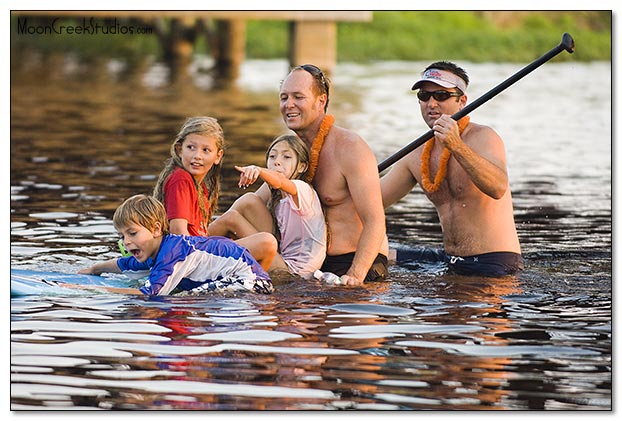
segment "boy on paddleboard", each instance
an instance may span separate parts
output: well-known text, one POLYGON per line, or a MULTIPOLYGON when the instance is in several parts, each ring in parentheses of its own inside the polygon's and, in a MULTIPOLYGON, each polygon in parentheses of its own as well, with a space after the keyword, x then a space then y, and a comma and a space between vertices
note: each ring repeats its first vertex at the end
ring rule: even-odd
POLYGON ((126 200, 114 213, 113 224, 122 237, 124 246, 132 255, 95 264, 78 272, 82 274, 120 273, 130 271, 150 271, 148 280, 139 290, 146 295, 167 295, 183 291, 193 294, 227 291, 245 291, 268 294, 274 292, 271 279, 261 266, 251 255, 247 249, 224 237, 211 237, 176 235, 168 233, 169 227, 165 209, 161 202, 150 196, 142 195, 135 195, 126 200))

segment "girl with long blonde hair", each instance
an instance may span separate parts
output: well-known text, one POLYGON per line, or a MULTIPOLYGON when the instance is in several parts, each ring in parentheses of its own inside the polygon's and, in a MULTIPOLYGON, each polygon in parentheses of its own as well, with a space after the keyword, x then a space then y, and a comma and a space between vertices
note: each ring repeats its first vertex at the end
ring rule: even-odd
MULTIPOLYGON (((224 131, 215 118, 209 117, 193 117, 188 118, 174 139, 170 149, 171 157, 167 162, 159 177, 152 195, 164 204, 169 222, 171 234, 198 236, 209 236, 208 226, 217 208, 220 186, 220 173, 224 151, 224 131)), ((257 233, 256 234, 236 241, 239 245, 246 247, 254 257, 265 269, 269 268, 277 252, 277 241, 270 233, 257 233)))
POLYGON ((198 236, 208 236, 208 224, 217 207, 220 185, 220 173, 221 165, 224 154, 224 133, 216 119, 211 117, 191 117, 186 120, 170 147, 171 158, 167 160, 165 167, 160 174, 153 192, 153 196, 164 204, 170 224, 170 233, 198 236))

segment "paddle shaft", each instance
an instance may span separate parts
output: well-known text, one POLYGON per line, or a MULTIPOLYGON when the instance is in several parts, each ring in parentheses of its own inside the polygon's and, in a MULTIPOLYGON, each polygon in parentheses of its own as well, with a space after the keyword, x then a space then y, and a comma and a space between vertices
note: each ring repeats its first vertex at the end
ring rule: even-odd
MULTIPOLYGON (((566 49, 570 53, 574 53, 574 42, 572 38, 568 33, 564 33, 560 44, 555 47, 513 75, 472 102, 456 113, 451 116, 456 121, 465 116, 509 87, 566 49)), ((426 142, 434 137, 434 131, 431 129, 416 139, 382 162, 377 166, 380 173, 408 154, 426 142)))

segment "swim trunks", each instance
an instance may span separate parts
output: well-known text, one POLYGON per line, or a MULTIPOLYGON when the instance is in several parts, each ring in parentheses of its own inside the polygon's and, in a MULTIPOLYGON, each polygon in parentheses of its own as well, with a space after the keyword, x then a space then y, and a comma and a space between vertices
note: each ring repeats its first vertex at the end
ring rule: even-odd
MULTIPOLYGON (((355 252, 332 256, 327 255, 323 263, 321 270, 324 272, 330 272, 340 276, 346 274, 350 267, 354 258, 355 252)), ((364 280, 366 282, 382 281, 388 276, 388 260, 386 256, 381 254, 378 254, 367 274, 364 280)))
POLYGON ((421 247, 409 248, 399 247, 396 251, 396 261, 398 265, 411 264, 418 261, 427 262, 445 262, 450 273, 469 276, 477 276, 496 277, 510 275, 514 274, 524 269, 524 260, 520 254, 511 252, 493 252, 470 256, 455 256, 447 254, 442 248, 435 248, 421 247))

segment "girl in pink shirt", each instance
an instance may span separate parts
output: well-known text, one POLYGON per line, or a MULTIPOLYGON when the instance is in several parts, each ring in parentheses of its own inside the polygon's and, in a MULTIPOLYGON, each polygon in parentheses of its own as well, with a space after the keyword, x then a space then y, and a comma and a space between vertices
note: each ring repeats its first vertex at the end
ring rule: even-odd
POLYGON ((270 270, 283 269, 307 279, 311 278, 314 271, 320 268, 325 257, 327 242, 326 226, 320 200, 312 186, 303 180, 309 168, 310 157, 308 147, 295 135, 283 135, 276 138, 269 147, 266 154, 266 168, 255 166, 235 167, 240 173, 239 187, 245 188, 260 178, 265 182, 256 192, 246 194, 236 201, 228 211, 211 223, 209 231, 213 234, 241 238, 261 231, 274 233, 279 242, 279 252, 273 260, 270 270))

